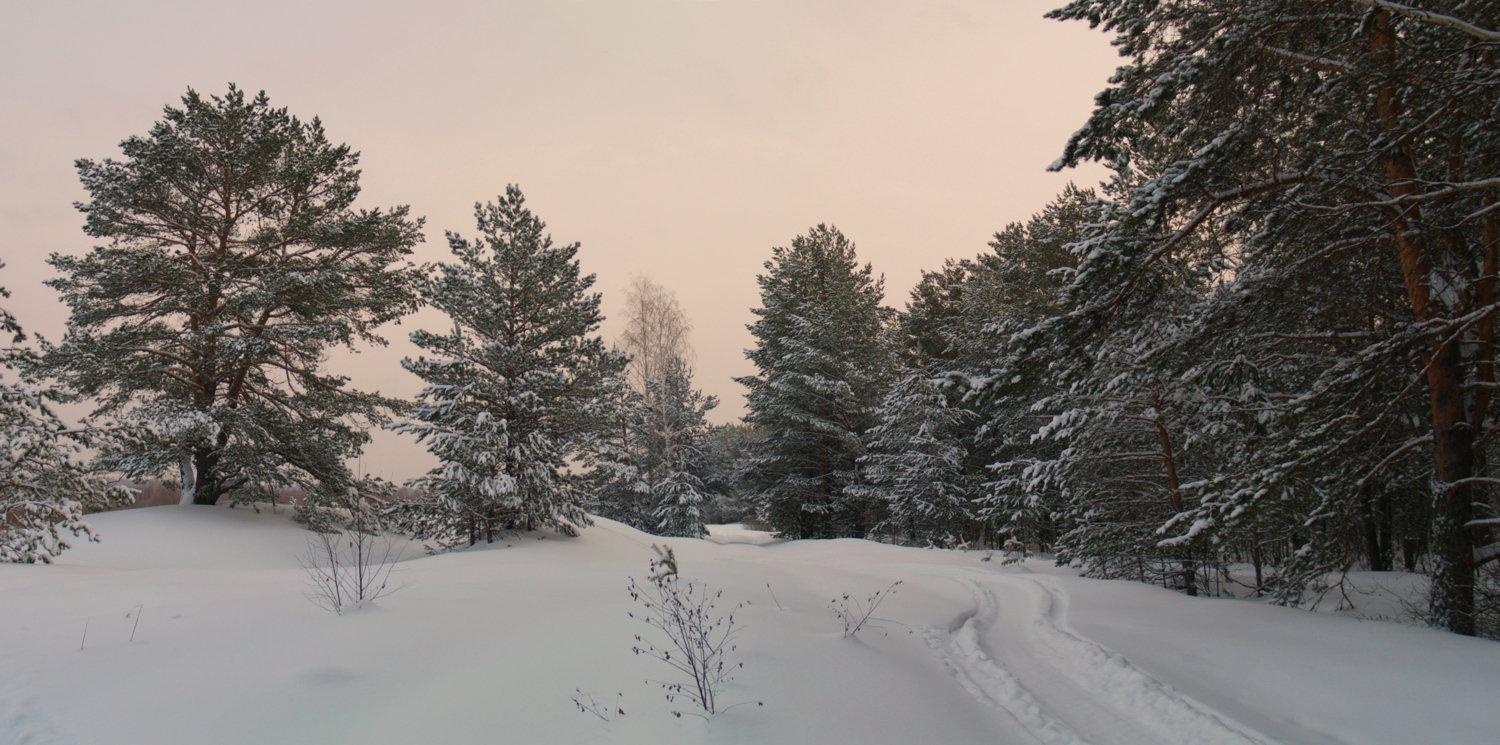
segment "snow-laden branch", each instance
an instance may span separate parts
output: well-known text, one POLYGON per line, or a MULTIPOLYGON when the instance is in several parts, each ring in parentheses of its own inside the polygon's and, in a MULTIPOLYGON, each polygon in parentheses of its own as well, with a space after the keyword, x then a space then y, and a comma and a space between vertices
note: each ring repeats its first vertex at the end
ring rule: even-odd
POLYGON ((1500 177, 1463 182, 1433 182, 1405 181, 1399 182, 1395 185, 1418 183, 1441 186, 1437 191, 1415 193, 1400 196, 1387 200, 1373 202, 1363 206, 1383 207, 1388 206, 1397 206, 1408 203, 1445 197, 1464 192, 1487 189, 1500 188, 1500 177))
POLYGON ((1433 438, 1430 434, 1409 441, 1385 458, 1363 477, 1357 485, 1356 495, 1362 494, 1369 483, 1376 476, 1388 465, 1414 448, 1433 442, 1433 438))
POLYGON ((1466 485, 1500 485, 1500 479, 1489 477, 1470 477, 1459 479, 1445 484, 1445 493, 1466 485))
POLYGON ((1114 296, 1108 304, 1110 315, 1128 297, 1146 269, 1165 257, 1184 240, 1188 237, 1221 206, 1234 200, 1252 197, 1264 193, 1313 180, 1317 176, 1304 172, 1287 172, 1274 174, 1268 178, 1228 190, 1212 194, 1209 202, 1198 210, 1187 222, 1164 241, 1162 245, 1147 258, 1138 271, 1114 296))
POLYGON ((1341 61, 1328 58, 1304 54, 1276 47, 1261 45, 1254 48, 1258 52, 1271 56, 1296 62, 1304 63, 1330 72, 1347 73, 1352 72, 1352 68, 1347 64, 1341 61))
POLYGON ((1420 9, 1387 0, 1353 0, 1353 2, 1376 8, 1385 9, 1403 16, 1456 29, 1476 38, 1487 41, 1500 41, 1500 32, 1481 28, 1457 18, 1420 9))

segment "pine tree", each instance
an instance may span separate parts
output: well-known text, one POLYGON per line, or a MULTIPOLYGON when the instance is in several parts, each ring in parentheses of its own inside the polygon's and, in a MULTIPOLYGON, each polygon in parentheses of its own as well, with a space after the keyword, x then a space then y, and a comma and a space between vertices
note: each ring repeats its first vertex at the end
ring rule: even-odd
POLYGON ((609 383, 625 367, 625 358, 607 350, 596 332, 601 322, 599 293, 588 294, 595 276, 581 275, 576 243, 556 247, 542 222, 525 207, 522 191, 510 185, 496 202, 475 206, 480 239, 469 241, 449 231, 449 245, 459 263, 427 266, 418 288, 424 302, 446 313, 454 323, 451 333, 413 332, 411 342, 435 356, 403 360, 403 366, 426 382, 415 406, 415 421, 398 425, 397 430, 415 434, 442 462, 419 483, 432 499, 405 506, 404 525, 409 531, 449 544, 493 539, 496 528, 530 529, 545 524, 568 534, 589 523, 584 510, 588 497, 579 478, 569 473, 567 459, 579 456, 604 426, 609 383))
POLYGON ((835 228, 820 225, 794 240, 790 248, 777 247, 759 278, 763 307, 753 311, 760 319, 749 327, 758 344, 746 353, 760 374, 736 379, 749 388, 747 422, 766 432, 748 472, 763 500, 760 516, 782 535, 792 538, 863 537, 871 527, 868 501, 845 491, 857 481, 856 459, 863 454, 862 433, 875 423, 874 412, 888 384, 894 356, 889 340, 893 312, 881 306, 883 280, 874 277, 870 265, 857 265, 854 245, 835 228))
POLYGON ((956 262, 950 259, 937 271, 923 271, 921 279, 913 290, 905 312, 900 315, 900 328, 903 339, 902 361, 913 368, 950 367, 960 354, 955 342, 955 332, 964 307, 970 276, 969 266, 963 262, 956 262))
MULTIPOLYGON (((86 512, 125 505, 125 490, 110 486, 104 477, 73 461, 86 447, 100 445, 102 433, 67 427, 49 407, 62 398, 62 392, 24 380, 0 380, 0 562, 48 563, 69 546, 68 536, 98 541, 98 536, 82 518, 86 512)), ((0 366, 14 374, 31 358, 30 351, 13 346, 0 350, 0 366)), ((0 308, 0 333, 12 333, 12 344, 18 344, 27 338, 11 313, 0 308)), ((0 287, 0 297, 9 297, 9 292, 0 287)))
POLYGON ((704 534, 704 504, 715 491, 704 484, 708 458, 703 449, 709 429, 703 414, 717 405, 717 399, 692 388, 690 322, 673 294, 645 277, 637 277, 625 297, 625 326, 619 348, 631 358, 618 394, 612 399, 618 404, 607 436, 602 438, 590 463, 596 472, 599 514, 662 535, 697 537, 704 534))
POLYGON ((608 425, 594 435, 583 454, 583 465, 587 470, 590 490, 594 496, 588 508, 595 514, 649 532, 655 527, 656 496, 647 477, 650 469, 643 452, 642 435, 649 415, 643 394, 632 385, 627 375, 621 375, 609 380, 609 393, 602 398, 601 416, 608 425))
POLYGON ((962 423, 971 416, 970 412, 949 405, 945 394, 923 373, 911 371, 887 393, 876 413, 878 424, 866 433, 867 453, 859 459, 863 483, 849 489, 886 505, 886 517, 874 530, 900 536, 911 543, 955 546, 975 538, 972 480, 963 472, 967 453, 962 443, 962 423))
POLYGON ((398 402, 347 388, 347 379, 319 370, 331 347, 383 342, 374 329, 415 309, 412 274, 403 261, 420 237, 421 220, 410 220, 404 207, 385 212, 352 207, 359 190, 358 153, 328 141, 319 120, 304 122, 270 106, 264 92, 251 100, 232 85, 226 95, 204 98, 192 90, 145 135, 121 142, 124 160, 77 161, 77 169, 90 200, 80 204, 87 235, 106 241, 81 257, 53 254, 49 260, 62 276, 48 282, 71 308, 68 333, 59 345, 45 349, 42 367, 79 395, 99 400, 95 416, 110 415, 139 426, 138 435, 104 450, 101 465, 138 479, 176 471, 181 475, 185 503, 214 504, 223 496, 299 483, 315 494, 341 494, 352 480, 345 464, 369 438, 359 422, 380 424, 398 402))
POLYGON ((935 329, 927 335, 941 338, 947 347, 943 355, 930 357, 929 374, 945 378, 943 389, 950 403, 975 414, 960 421, 962 445, 967 453, 964 470, 981 494, 985 527, 978 540, 998 540, 997 532, 1049 551, 1058 534, 1053 517, 1059 505, 1056 492, 1016 489, 1010 475, 1017 465, 1055 457, 1061 449, 1054 441, 1031 438, 1048 417, 1032 408, 1038 399, 1056 391, 1043 370, 1023 370, 1019 380, 998 377, 997 364, 1014 335, 1060 311, 1056 292, 1064 285, 1063 275, 1078 262, 1065 246, 1077 240, 1095 193, 1070 185, 1030 221, 1007 224, 988 244, 991 250, 974 258, 947 265, 942 273, 926 273, 908 308, 909 326, 935 329), (1012 464, 997 474, 992 465, 1012 464))

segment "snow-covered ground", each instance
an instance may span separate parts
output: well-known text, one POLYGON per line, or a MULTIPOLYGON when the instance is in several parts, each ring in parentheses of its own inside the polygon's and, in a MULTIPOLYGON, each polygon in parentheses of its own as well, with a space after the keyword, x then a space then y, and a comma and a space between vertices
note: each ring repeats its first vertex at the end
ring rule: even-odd
POLYGON ((724 526, 710 541, 671 539, 684 579, 724 590, 722 609, 743 601, 735 662, 745 662, 723 700, 754 702, 707 720, 683 716, 645 679, 675 680, 664 663, 631 653, 636 633, 653 640, 655 631, 626 614, 639 608, 625 592, 629 575, 643 580, 656 538, 602 519, 576 539, 537 532, 437 557, 410 550, 393 577, 405 587, 371 607, 336 617, 305 600, 306 578, 297 563, 308 536, 285 515, 200 507, 160 507, 92 516, 104 542, 70 550, 53 566, 0 565, 0 743, 200 744, 205 743, 1095 743, 1493 743, 1500 740, 1500 644, 1390 623, 1278 608, 1249 601, 1193 598, 1134 583, 1083 580, 1038 560, 1006 568, 972 553, 902 548, 855 540, 785 542, 736 526, 724 526), (883 628, 846 639, 828 603, 846 593, 861 600, 899 580, 903 583, 879 608, 883 628), (627 711, 607 722, 576 710, 575 688, 627 711))

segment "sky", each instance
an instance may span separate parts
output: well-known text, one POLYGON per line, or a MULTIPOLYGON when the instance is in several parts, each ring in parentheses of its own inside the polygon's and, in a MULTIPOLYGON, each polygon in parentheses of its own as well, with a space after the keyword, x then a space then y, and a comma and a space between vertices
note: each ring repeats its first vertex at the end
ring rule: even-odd
MULTIPOLYGON (((231 82, 306 120, 320 116, 330 138, 362 152, 362 208, 405 206, 426 219, 425 240, 412 257, 418 264, 449 258, 444 230, 475 237, 473 206, 517 184, 558 243, 579 242, 583 271, 596 274, 606 316, 618 315, 626 286, 639 274, 674 292, 694 325, 698 385, 723 402, 710 418, 723 423, 742 417, 744 388, 732 380, 756 372, 744 356, 759 299, 757 280, 773 250, 822 222, 839 228, 885 279, 886 304, 902 309, 922 270, 983 252, 993 233, 1040 211, 1069 181, 1092 186, 1105 176, 1098 166, 1047 174, 1120 61, 1105 33, 1042 18, 1060 0, 497 0, 485 3, 132 1, 54 2, 0 6, 0 283, 13 293, 6 305, 29 331, 55 340, 65 331, 66 309, 42 282, 54 274, 45 259, 52 253, 81 254, 92 246, 73 203, 86 199, 72 162, 118 156, 120 140, 146 132, 189 89, 221 95, 231 82)), ((354 387, 411 399, 421 386, 398 362, 418 352, 405 339, 411 329, 447 326, 441 314, 429 308, 386 330, 389 347, 330 353, 329 369, 351 376, 354 387)), ((402 435, 379 432, 358 467, 396 481, 418 476, 436 461, 402 435)), ((620 328, 608 319, 600 333, 613 340, 620 328)))

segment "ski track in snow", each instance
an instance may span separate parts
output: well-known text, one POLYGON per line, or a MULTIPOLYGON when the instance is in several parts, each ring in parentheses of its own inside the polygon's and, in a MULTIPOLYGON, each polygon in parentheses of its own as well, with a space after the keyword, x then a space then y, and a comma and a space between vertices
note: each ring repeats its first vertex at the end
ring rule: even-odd
POLYGON ((1072 633, 1066 626, 1066 597, 1047 578, 1007 575, 991 577, 987 587, 969 578, 953 577, 970 589, 976 604, 975 612, 957 618, 951 631, 925 627, 923 632, 929 646, 961 684, 983 704, 1006 711, 1044 745, 1156 745, 1162 743, 1201 745, 1270 745, 1270 741, 1189 700, 1129 663, 1124 657, 1072 633))

